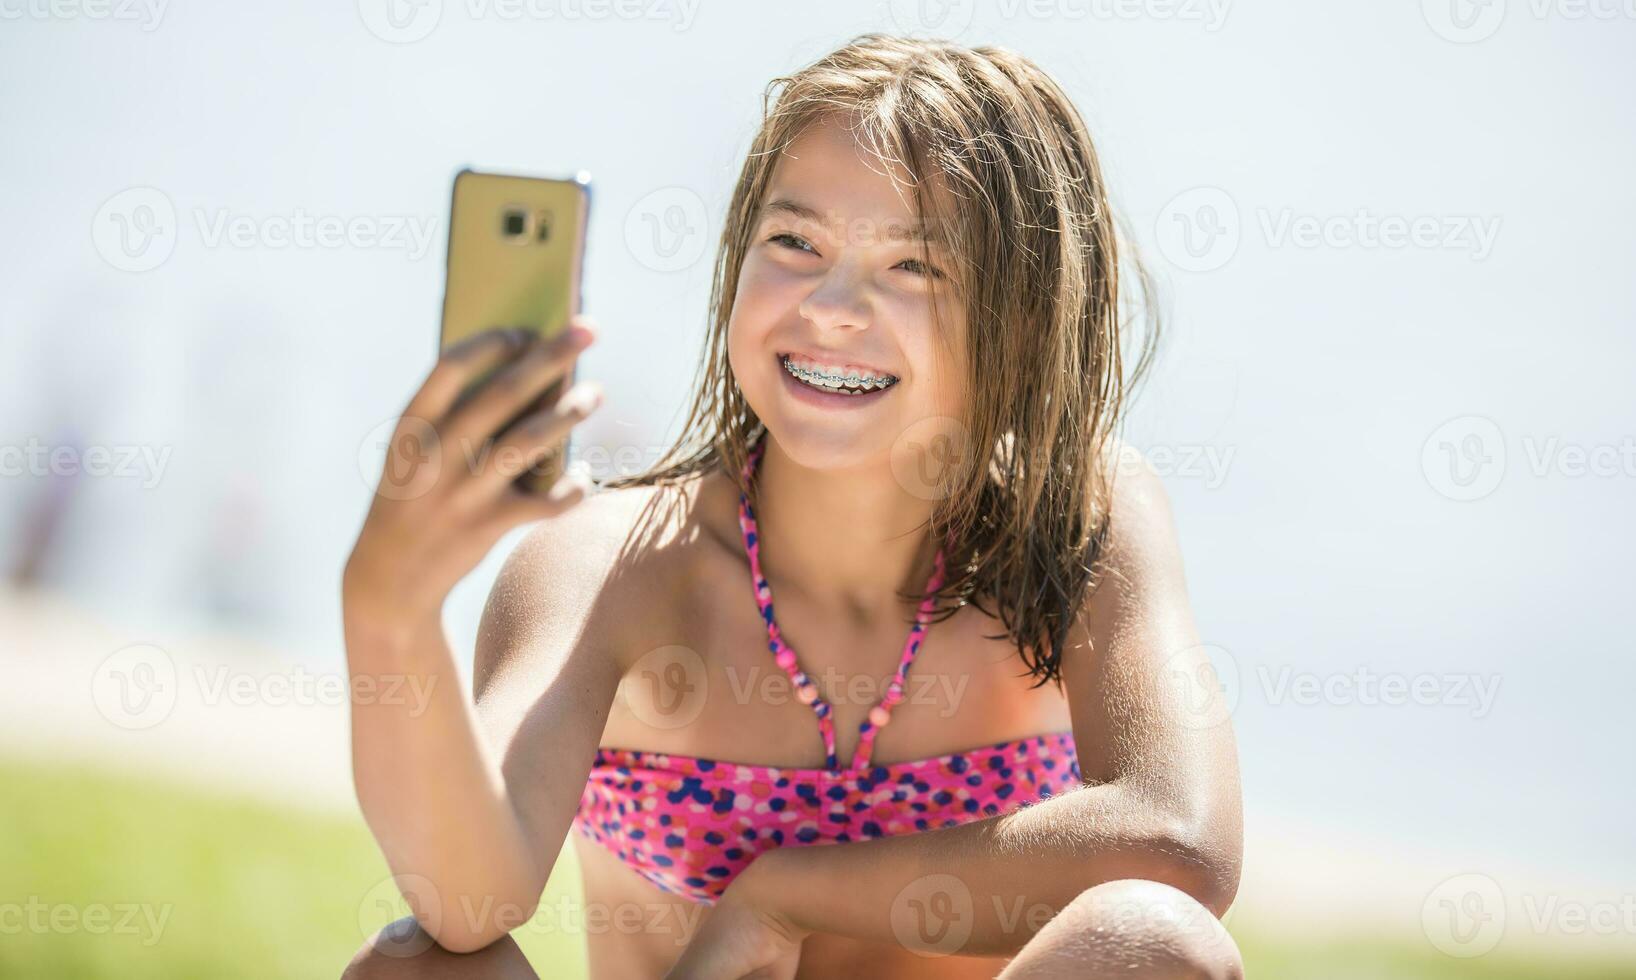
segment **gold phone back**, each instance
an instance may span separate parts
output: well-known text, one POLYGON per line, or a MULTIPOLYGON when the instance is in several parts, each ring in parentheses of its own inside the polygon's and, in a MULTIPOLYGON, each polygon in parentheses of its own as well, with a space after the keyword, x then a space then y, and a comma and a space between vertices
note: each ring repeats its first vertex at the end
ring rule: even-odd
MULTIPOLYGON (((588 185, 580 180, 537 178, 462 171, 454 182, 441 345, 445 349, 470 336, 495 327, 523 327, 548 337, 565 328, 568 317, 579 311, 584 236, 589 206, 588 185)), ((565 436, 518 481, 525 488, 544 493, 563 473, 569 438, 565 436)), ((563 379, 550 384, 519 416, 552 405, 566 385, 563 379)), ((484 384, 500 365, 471 381, 465 394, 484 384)), ((573 383, 578 364, 565 381, 573 383)))
POLYGON ((463 172, 456 177, 452 206, 442 343, 445 348, 471 335, 493 327, 526 327, 547 336, 559 331, 578 308, 583 234, 589 204, 585 184, 575 181, 463 172))

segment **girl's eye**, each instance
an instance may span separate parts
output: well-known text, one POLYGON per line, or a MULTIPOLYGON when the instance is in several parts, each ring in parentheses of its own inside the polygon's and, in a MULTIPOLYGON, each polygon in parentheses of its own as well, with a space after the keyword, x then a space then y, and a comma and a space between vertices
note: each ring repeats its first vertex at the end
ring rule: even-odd
MULTIPOLYGON (((791 233, 777 233, 768 237, 766 241, 780 244, 786 248, 817 255, 816 250, 802 238, 791 233)), ((945 274, 934 266, 929 266, 917 259, 911 258, 901 261, 898 266, 916 275, 940 280, 945 278, 945 274)))
POLYGON ((780 243, 789 248, 816 254, 815 250, 801 238, 789 233, 778 233, 769 237, 767 241, 780 243))
POLYGON ((903 267, 917 275, 928 276, 934 279, 941 279, 945 277, 943 272, 934 266, 929 266, 916 259, 910 258, 898 264, 903 267))

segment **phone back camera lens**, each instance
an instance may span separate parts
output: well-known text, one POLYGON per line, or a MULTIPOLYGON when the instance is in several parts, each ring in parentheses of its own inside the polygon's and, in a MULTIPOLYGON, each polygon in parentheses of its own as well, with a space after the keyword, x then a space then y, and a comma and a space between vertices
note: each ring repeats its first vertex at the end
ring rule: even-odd
POLYGON ((528 221, 528 215, 526 211, 521 209, 507 209, 502 216, 502 236, 514 239, 523 237, 526 233, 528 221))

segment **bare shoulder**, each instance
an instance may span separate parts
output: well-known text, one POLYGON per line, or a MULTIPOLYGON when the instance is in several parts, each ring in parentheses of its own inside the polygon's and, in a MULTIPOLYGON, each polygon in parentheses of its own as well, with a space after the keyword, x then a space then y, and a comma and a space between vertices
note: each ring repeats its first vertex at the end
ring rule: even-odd
POLYGON ((1120 440, 1111 440, 1102 460, 1108 488, 1106 537, 1100 559, 1097 591, 1109 584, 1181 587, 1182 568, 1180 551, 1171 502, 1160 477, 1138 449, 1120 440))
POLYGON ((1064 650, 1065 674, 1095 677, 1122 651, 1177 649, 1188 644, 1194 632, 1181 551, 1170 499, 1158 474, 1135 447, 1113 439, 1102 457, 1108 498, 1104 501, 1106 528, 1090 580, 1064 650))
POLYGON ((597 490, 566 512, 532 526, 507 556, 490 592, 480 627, 473 673, 474 692, 480 693, 496 672, 515 664, 566 656, 570 649, 589 649, 623 673, 627 637, 647 631, 680 613, 676 605, 695 566, 712 547, 719 523, 708 511, 719 493, 710 474, 667 486, 638 486, 597 490))

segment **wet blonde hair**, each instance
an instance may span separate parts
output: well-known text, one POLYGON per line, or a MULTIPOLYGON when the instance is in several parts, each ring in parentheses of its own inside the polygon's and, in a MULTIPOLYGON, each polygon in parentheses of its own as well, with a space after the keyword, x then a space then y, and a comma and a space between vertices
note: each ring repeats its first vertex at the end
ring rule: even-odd
POLYGON ((929 528, 937 540, 948 540, 946 581, 938 593, 936 620, 968 601, 1001 622, 1036 684, 1058 681, 1065 637, 1097 576, 1097 560, 1106 536, 1116 434, 1131 391, 1151 361, 1158 332, 1148 275, 1122 241, 1088 130, 1066 94, 1035 63, 1006 49, 867 33, 797 72, 771 80, 764 94, 763 118, 732 195, 714 268, 709 329, 694 396, 677 441, 652 468, 607 482, 608 487, 666 484, 720 468, 739 482, 749 446, 761 424, 732 376, 728 358, 728 329, 740 274, 779 153, 819 119, 839 112, 865 147, 907 179, 919 218, 945 240, 955 265, 950 274, 965 303, 965 379, 969 465, 949 467, 929 528), (1148 329, 1133 333, 1129 322, 1139 315, 1148 329), (1122 295, 1121 278, 1136 288, 1122 295))

